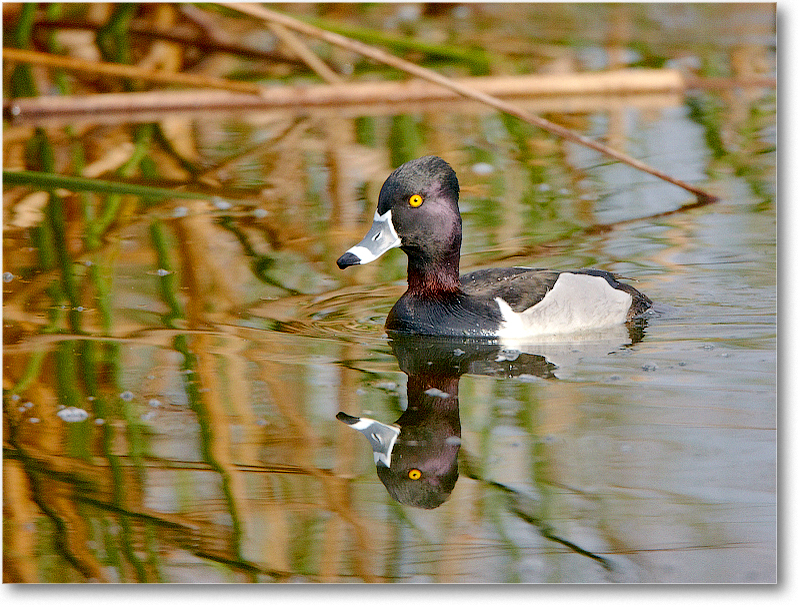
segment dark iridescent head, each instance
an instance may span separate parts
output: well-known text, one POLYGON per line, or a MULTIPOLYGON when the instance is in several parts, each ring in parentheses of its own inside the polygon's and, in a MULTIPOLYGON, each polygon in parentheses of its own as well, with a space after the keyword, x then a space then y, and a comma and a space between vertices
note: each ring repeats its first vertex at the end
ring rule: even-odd
POLYGON ((337 262, 340 268, 371 262, 393 247, 401 247, 408 255, 413 264, 432 268, 442 264, 452 269, 454 260, 457 273, 461 241, 461 217, 458 209, 459 185, 455 172, 444 160, 435 156, 427 156, 404 163, 390 175, 382 186, 372 227, 362 241, 342 255, 337 262))

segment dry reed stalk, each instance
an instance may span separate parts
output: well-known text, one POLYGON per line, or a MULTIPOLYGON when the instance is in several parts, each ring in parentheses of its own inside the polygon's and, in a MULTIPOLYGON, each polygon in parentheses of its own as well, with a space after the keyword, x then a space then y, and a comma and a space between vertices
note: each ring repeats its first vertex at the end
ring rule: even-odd
MULTIPOLYGON (((216 22, 198 23, 203 10, 190 5, 181 6, 183 14, 203 30, 203 35, 195 35, 182 26, 164 28, 154 27, 151 23, 135 20, 128 27, 127 32, 129 36, 175 43, 187 47, 194 47, 209 53, 226 53, 245 58, 295 65, 302 65, 301 61, 276 51, 263 50, 238 43, 223 36, 216 22)), ((34 27, 38 29, 53 30, 71 30, 96 31, 106 27, 104 23, 69 18, 53 19, 44 19, 35 21, 34 27)))
MULTIPOLYGON (((112 105, 113 110, 89 112, 76 108, 75 114, 51 112, 46 107, 42 113, 38 113, 41 106, 10 102, 5 105, 6 119, 16 121, 3 135, 10 134, 17 139, 33 126, 47 128, 60 128, 67 125, 83 130, 101 125, 119 125, 121 121, 128 123, 141 123, 158 122, 174 116, 185 119, 202 120, 212 118, 221 120, 233 117, 259 128, 263 125, 271 128, 275 120, 301 119, 311 117, 324 122, 331 118, 353 119, 366 116, 394 116, 400 114, 419 114, 432 113, 443 116, 458 114, 473 115, 494 112, 492 108, 477 101, 461 97, 448 101, 406 101, 402 99, 370 104, 325 105, 312 108, 301 105, 269 106, 263 107, 250 101, 257 97, 249 96, 240 103, 228 104, 218 98, 210 98, 207 105, 184 96, 185 105, 159 106, 155 101, 151 107, 138 108, 140 97, 131 97, 128 104, 118 99, 123 105, 112 105), (31 107, 38 115, 24 113, 31 107), (18 117, 10 116, 12 112, 19 112, 18 117)), ((614 95, 595 94, 528 97, 519 101, 528 111, 544 114, 548 113, 571 114, 607 112, 618 112, 630 109, 645 111, 657 111, 682 105, 683 97, 681 93, 614 95)), ((171 94, 167 100, 173 100, 171 94)))
POLYGON ((219 89, 243 93, 259 94, 263 89, 258 85, 250 83, 183 73, 144 69, 136 66, 113 63, 86 61, 81 59, 22 49, 3 47, 3 61, 26 63, 80 72, 137 79, 164 84, 219 89))
POLYGON ((269 26, 272 32, 285 44, 310 68, 328 83, 339 83, 345 80, 335 72, 326 64, 301 40, 291 31, 279 24, 270 22, 269 26))
POLYGON ((404 60, 379 49, 352 39, 324 30, 255 4, 229 3, 226 7, 271 23, 277 23, 293 30, 363 55, 449 89, 463 96, 478 100, 499 110, 565 139, 592 149, 682 188, 705 200, 715 200, 716 198, 703 190, 671 176, 644 163, 628 155, 526 111, 515 105, 441 75, 433 71, 404 60))
MULTIPOLYGON (((96 116, 101 113, 171 112, 198 110, 258 110, 363 106, 378 104, 405 104, 459 100, 464 98, 451 90, 429 86, 427 82, 416 79, 402 82, 365 82, 261 88, 259 96, 218 90, 192 91, 151 91, 135 93, 114 93, 72 96, 49 96, 8 100, 3 103, 17 124, 32 123, 55 116, 96 116)), ((609 72, 571 75, 567 76, 535 75, 467 78, 452 81, 490 95, 504 97, 555 97, 601 95, 629 95, 679 93, 686 89, 681 74, 673 70, 616 70, 609 72)))

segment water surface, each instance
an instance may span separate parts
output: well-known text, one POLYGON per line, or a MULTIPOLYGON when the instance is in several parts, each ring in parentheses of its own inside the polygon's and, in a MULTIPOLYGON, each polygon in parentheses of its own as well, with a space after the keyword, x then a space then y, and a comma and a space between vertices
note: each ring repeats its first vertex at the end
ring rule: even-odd
MULTIPOLYGON (((443 106, 411 114, 346 117, 248 114, 186 121, 199 165, 210 167, 205 184, 224 199, 152 201, 126 196, 99 240, 92 234, 111 196, 59 193, 58 205, 30 201, 31 190, 4 188, 4 570, 9 582, 247 582, 773 582, 776 578, 776 249, 774 88, 698 90, 645 103, 633 94, 578 113, 552 110, 548 116, 719 195, 718 203, 674 213, 695 200, 682 190, 484 109, 443 106), (382 330, 386 314, 403 291, 406 257, 396 249, 370 265, 338 271, 334 260, 363 236, 372 218, 380 185, 397 163, 429 152, 446 158, 460 175, 464 229, 462 271, 501 265, 604 269, 621 273, 656 302, 656 311, 641 326, 508 349, 489 344, 389 340, 382 330), (366 439, 335 418, 339 411, 418 431, 417 442, 437 442, 437 460, 450 479, 435 508, 418 508, 406 489, 386 490, 366 439)), ((774 11, 769 5, 596 7, 581 13, 574 5, 540 7, 491 5, 440 17, 373 7, 375 26, 433 27, 509 52, 475 24, 483 23, 540 52, 538 69, 602 69, 621 57, 624 65, 691 65, 707 76, 774 74, 774 11), (538 27, 519 32, 520 16, 538 27)), ((123 124, 73 132, 55 128, 46 131, 63 158, 76 143, 88 150, 135 137, 141 127, 123 124)), ((182 173, 154 142, 148 149, 160 179, 177 179, 182 173)), ((22 154, 7 130, 6 168, 22 168, 22 154)))

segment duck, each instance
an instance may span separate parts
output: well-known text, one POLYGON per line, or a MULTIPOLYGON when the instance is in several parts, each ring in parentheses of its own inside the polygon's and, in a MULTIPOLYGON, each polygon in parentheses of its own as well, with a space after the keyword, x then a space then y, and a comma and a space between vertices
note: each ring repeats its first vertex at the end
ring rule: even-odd
POLYGON ((649 298, 611 272, 596 269, 554 270, 521 266, 481 269, 462 275, 459 271, 462 236, 462 222, 459 207, 459 183, 455 170, 441 157, 429 155, 406 162, 392 172, 382 186, 372 224, 364 238, 339 257, 336 264, 341 269, 372 262, 394 248, 400 248, 408 257, 407 290, 394 305, 386 318, 385 329, 389 335, 420 335, 465 338, 492 338, 506 341, 600 330, 628 323, 645 315, 654 305, 649 298))

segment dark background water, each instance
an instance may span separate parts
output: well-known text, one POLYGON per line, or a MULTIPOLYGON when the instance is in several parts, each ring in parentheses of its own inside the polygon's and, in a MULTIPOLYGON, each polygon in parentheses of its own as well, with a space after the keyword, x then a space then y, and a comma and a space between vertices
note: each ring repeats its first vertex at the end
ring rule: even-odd
MULTIPOLYGON (((776 277, 775 88, 707 85, 682 94, 533 98, 517 102, 720 196, 718 203, 673 213, 694 199, 681 189, 484 108, 458 103, 362 110, 362 115, 305 110, 161 117, 157 129, 138 123, 50 125, 41 130, 9 121, 4 124, 4 170, 42 169, 43 136, 54 151, 51 172, 207 190, 220 198, 158 201, 127 195, 60 192, 50 197, 31 186, 4 186, 4 581, 18 582, 130 581, 135 582, 354 581, 406 582, 770 582, 776 579, 776 277), (625 275, 657 303, 657 312, 638 335, 622 331, 557 343, 524 344, 516 351, 464 352, 462 374, 446 379, 457 390, 460 425, 459 480, 442 506, 424 511, 393 501, 378 478, 366 440, 335 419, 339 410, 392 424, 415 398, 414 383, 438 355, 423 350, 422 363, 383 335, 384 317, 403 290, 406 256, 395 250, 370 265, 339 272, 334 260, 366 233, 383 179, 402 161, 433 152, 447 159, 460 175, 464 229, 462 271, 500 265, 606 269, 625 275)), ((576 73, 618 67, 673 69, 708 79, 775 77, 775 5, 494 5, 284 6, 289 13, 366 27, 458 48, 484 48, 493 74, 576 73)), ((312 74, 228 56, 204 55, 197 71, 276 84, 315 81, 312 74)), ((259 23, 207 11, 216 28, 244 44, 265 44, 272 36, 259 23)), ((108 92, 116 83, 58 79, 49 71, 34 72, 41 93, 108 92)), ((346 53, 313 46, 331 64, 354 79, 387 77, 387 73, 346 53)), ((89 31, 61 28, 57 44, 112 59, 89 31)), ((125 23, 185 22, 187 15, 170 6, 135 9, 125 23)), ((470 76, 468 64, 407 49, 397 52, 450 75, 470 76)), ((116 16, 93 4, 60 14, 104 22, 116 16)), ((20 8, 3 8, 6 39, 20 23, 20 8)), ((133 59, 155 52, 153 43, 130 36, 133 59)), ((4 65, 5 95, 13 86, 11 65, 4 65)))

